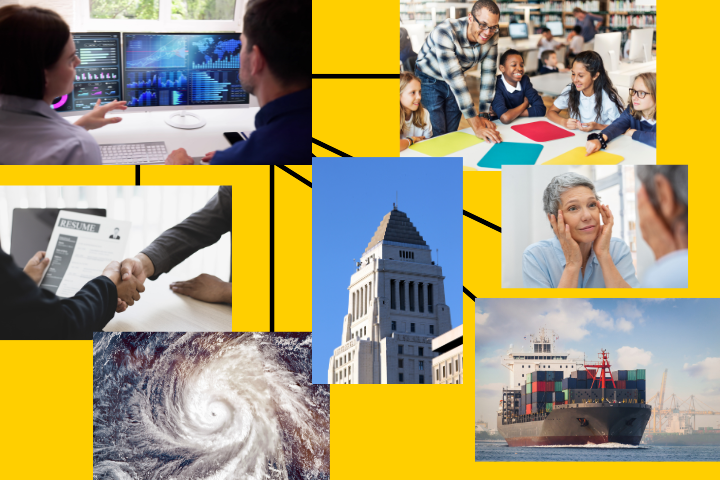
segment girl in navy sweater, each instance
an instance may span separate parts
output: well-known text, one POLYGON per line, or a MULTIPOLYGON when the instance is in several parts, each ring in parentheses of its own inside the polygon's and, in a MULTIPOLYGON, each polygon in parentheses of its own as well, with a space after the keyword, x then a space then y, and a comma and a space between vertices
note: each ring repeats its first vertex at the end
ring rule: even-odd
MULTIPOLYGON (((656 149, 656 73, 643 73, 637 76, 630 92, 629 105, 619 117, 601 132, 605 141, 609 142, 620 135, 631 136, 633 140, 639 141, 656 149)), ((602 146, 600 140, 588 140, 586 147, 588 155, 600 150, 602 146)))
POLYGON ((522 56, 518 51, 511 49, 503 53, 499 62, 499 69, 501 73, 497 78, 495 96, 492 102, 492 108, 503 124, 507 124, 519 117, 541 117, 545 115, 546 109, 541 97, 533 87, 529 79, 524 73, 524 62, 522 56))

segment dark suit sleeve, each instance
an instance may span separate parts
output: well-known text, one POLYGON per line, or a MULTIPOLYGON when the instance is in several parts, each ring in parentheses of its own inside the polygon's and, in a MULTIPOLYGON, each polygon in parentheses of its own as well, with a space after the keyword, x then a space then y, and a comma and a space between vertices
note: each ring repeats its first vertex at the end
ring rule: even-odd
POLYGON ((217 242, 223 234, 230 231, 232 227, 232 195, 231 186, 222 186, 216 195, 212 197, 202 209, 194 213, 177 225, 167 230, 141 252, 149 257, 153 264, 155 271, 150 280, 156 280, 161 273, 166 273, 197 251, 217 242))
POLYGON ((39 288, 13 261, 9 255, 0 250, 0 303, 3 313, 1 338, 11 340, 60 340, 64 339, 91 340, 93 331, 100 331, 113 318, 117 302, 117 289, 113 282, 105 276, 100 276, 87 283, 74 297, 63 299, 44 289, 39 288))
POLYGON ((621 135, 622 135, 631 127, 632 117, 629 113, 629 107, 623 111, 621 115, 600 133, 607 136, 607 142, 609 142, 621 135))
POLYGON ((523 85, 525 95, 529 102, 528 113, 528 117, 544 117, 546 113, 546 108, 542 99, 538 93, 533 87, 531 82, 527 76, 522 77, 527 80, 526 85, 523 85))

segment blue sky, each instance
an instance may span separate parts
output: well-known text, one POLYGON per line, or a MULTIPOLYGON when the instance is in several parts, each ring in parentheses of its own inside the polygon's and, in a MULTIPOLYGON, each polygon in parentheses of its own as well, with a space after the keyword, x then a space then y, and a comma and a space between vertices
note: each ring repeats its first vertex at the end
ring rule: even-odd
POLYGON ((347 313, 349 280, 354 271, 353 259, 359 260, 385 214, 392 210, 397 191, 399 199, 399 210, 404 211, 431 249, 433 260, 437 262, 436 249, 440 250, 440 265, 443 269, 446 302, 450 309, 453 328, 462 322, 462 172, 461 159, 435 158, 314 158, 313 163, 313 383, 326 383, 329 360, 335 348, 340 347, 343 319, 347 313))
MULTIPOLYGON (((664 368, 668 369, 665 405, 673 393, 682 401, 695 394, 696 408, 705 410, 696 400, 704 402, 710 410, 720 411, 720 318, 720 299, 484 299, 476 301, 476 417, 494 423, 501 388, 509 382, 508 371, 500 365, 500 358, 512 343, 518 351, 523 345, 527 352, 530 344, 522 337, 535 333, 543 326, 553 329, 560 338, 556 343, 556 349, 586 356, 588 362, 597 358, 597 354, 603 348, 609 351, 612 370, 646 368, 648 399, 659 391, 664 368)), ((718 426, 720 416, 696 416, 697 426, 718 426)))

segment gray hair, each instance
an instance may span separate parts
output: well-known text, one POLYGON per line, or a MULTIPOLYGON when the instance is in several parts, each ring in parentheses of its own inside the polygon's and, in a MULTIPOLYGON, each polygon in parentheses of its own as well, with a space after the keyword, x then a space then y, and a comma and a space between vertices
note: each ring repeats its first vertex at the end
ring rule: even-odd
POLYGON ((644 187, 652 204, 657 212, 660 210, 659 202, 654 179, 656 175, 661 175, 665 177, 671 185, 676 203, 684 207, 684 213, 679 216, 677 220, 683 223, 687 226, 688 220, 688 169, 687 165, 645 165, 637 167, 637 175, 644 187))
POLYGON ((591 180, 584 176, 573 172, 568 172, 556 176, 552 179, 546 188, 543 195, 543 206, 544 212, 548 215, 553 214, 557 216, 557 212, 561 205, 561 195, 572 188, 579 187, 586 187, 590 189, 598 200, 600 199, 591 180))

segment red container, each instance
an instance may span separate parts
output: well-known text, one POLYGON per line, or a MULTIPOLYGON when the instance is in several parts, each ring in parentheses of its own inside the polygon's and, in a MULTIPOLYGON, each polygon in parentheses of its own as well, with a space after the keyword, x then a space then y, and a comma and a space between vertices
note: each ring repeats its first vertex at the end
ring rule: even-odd
POLYGON ((526 405, 526 414, 528 414, 528 415, 532 413, 531 408, 532 410, 532 405, 526 405))
POLYGON ((533 393, 538 391, 537 389, 538 385, 538 382, 532 382, 532 391, 533 393))
POLYGON ((626 389, 626 382, 625 380, 622 380, 615 382, 618 389, 626 389))
POLYGON ((537 382, 537 392, 544 392, 545 390, 546 382, 542 381, 544 382, 537 382))
POLYGON ((555 382, 553 381, 547 381, 546 384, 545 391, 547 392, 551 392, 555 391, 555 382))
POLYGON ((588 379, 589 379, 593 378, 596 374, 596 369, 587 369, 588 375, 588 379))

